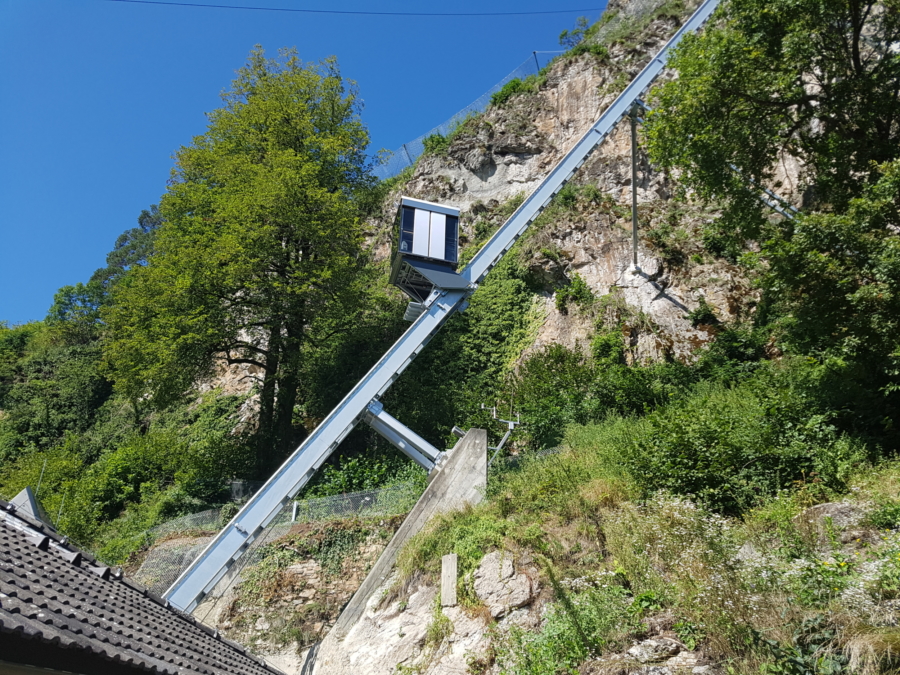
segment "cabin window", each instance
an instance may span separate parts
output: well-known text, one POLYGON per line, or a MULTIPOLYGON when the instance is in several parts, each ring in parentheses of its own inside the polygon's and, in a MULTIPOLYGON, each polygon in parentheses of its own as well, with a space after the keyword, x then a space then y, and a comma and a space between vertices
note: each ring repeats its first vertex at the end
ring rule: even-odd
POLYGON ((402 210, 399 249, 402 252, 411 252, 413 245, 414 222, 415 214, 415 208, 403 206, 402 210))
POLYGON ((446 216, 446 223, 444 253, 443 259, 453 263, 457 263, 458 229, 458 218, 455 216, 446 216))

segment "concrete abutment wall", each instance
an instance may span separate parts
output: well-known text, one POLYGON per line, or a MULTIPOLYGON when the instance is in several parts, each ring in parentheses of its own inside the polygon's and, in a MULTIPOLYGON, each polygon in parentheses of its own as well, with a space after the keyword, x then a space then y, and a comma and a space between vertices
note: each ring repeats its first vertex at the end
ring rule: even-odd
POLYGON ((470 429, 449 453, 442 467, 432 478, 428 487, 386 548, 321 645, 315 658, 314 675, 327 675, 345 672, 348 656, 343 648, 344 641, 361 622, 368 606, 388 580, 394 568, 399 552, 406 543, 421 530, 433 516, 462 508, 467 504, 476 505, 484 498, 487 478, 487 431, 480 429, 470 429))

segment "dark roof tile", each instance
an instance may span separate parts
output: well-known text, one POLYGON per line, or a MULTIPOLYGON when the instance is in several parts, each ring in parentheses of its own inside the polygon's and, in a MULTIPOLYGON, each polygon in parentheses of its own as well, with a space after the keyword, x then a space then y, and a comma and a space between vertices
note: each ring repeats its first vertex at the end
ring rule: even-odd
POLYGON ((97 562, 92 556, 78 550, 65 539, 20 511, 11 510, 5 502, 0 501, 0 632, 26 640, 38 640, 44 644, 77 651, 139 670, 169 675, 186 675, 193 673, 204 675, 271 675, 279 673, 234 643, 218 636, 217 631, 170 607, 163 599, 97 562))

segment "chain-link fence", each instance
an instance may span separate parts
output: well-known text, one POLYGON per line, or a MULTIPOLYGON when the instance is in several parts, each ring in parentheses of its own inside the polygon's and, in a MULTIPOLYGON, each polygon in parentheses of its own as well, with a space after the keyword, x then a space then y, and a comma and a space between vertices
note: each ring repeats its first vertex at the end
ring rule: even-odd
POLYGON ((149 532, 151 540, 155 541, 172 534, 188 532, 194 530, 205 530, 212 531, 222 528, 222 509, 217 508, 183 516, 166 522, 153 528, 149 532))
POLYGON ((413 140, 406 143, 390 154, 382 164, 375 168, 374 174, 382 180, 395 176, 408 167, 413 165, 423 152, 425 137, 439 134, 445 137, 470 116, 485 111, 491 100, 491 96, 511 80, 524 78, 538 73, 550 59, 549 55, 561 52, 535 52, 499 82, 473 102, 433 129, 413 140))
MULTIPOLYGON (((403 514, 409 511, 421 494, 421 485, 411 482, 374 490, 311 499, 289 503, 254 541, 239 561, 241 568, 253 562, 260 547, 288 533, 295 523, 321 521, 352 517, 385 517, 403 514)), ((187 515, 166 522, 150 530, 151 549, 133 578, 156 593, 163 593, 206 547, 216 532, 227 524, 234 512, 220 509, 206 511, 187 515)), ((213 591, 220 596, 227 588, 213 591)), ((232 584, 236 579, 233 575, 229 575, 232 584)))

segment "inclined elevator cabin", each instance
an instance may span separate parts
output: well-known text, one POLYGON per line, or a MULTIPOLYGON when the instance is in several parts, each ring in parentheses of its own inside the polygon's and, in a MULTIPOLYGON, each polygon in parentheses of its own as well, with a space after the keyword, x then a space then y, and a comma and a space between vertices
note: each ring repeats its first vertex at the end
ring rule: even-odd
POLYGON ((405 315, 406 320, 415 320, 423 311, 425 302, 435 288, 448 290, 467 288, 468 283, 457 274, 459 230, 459 209, 403 196, 401 200, 395 224, 390 282, 400 288, 411 300, 405 315))

